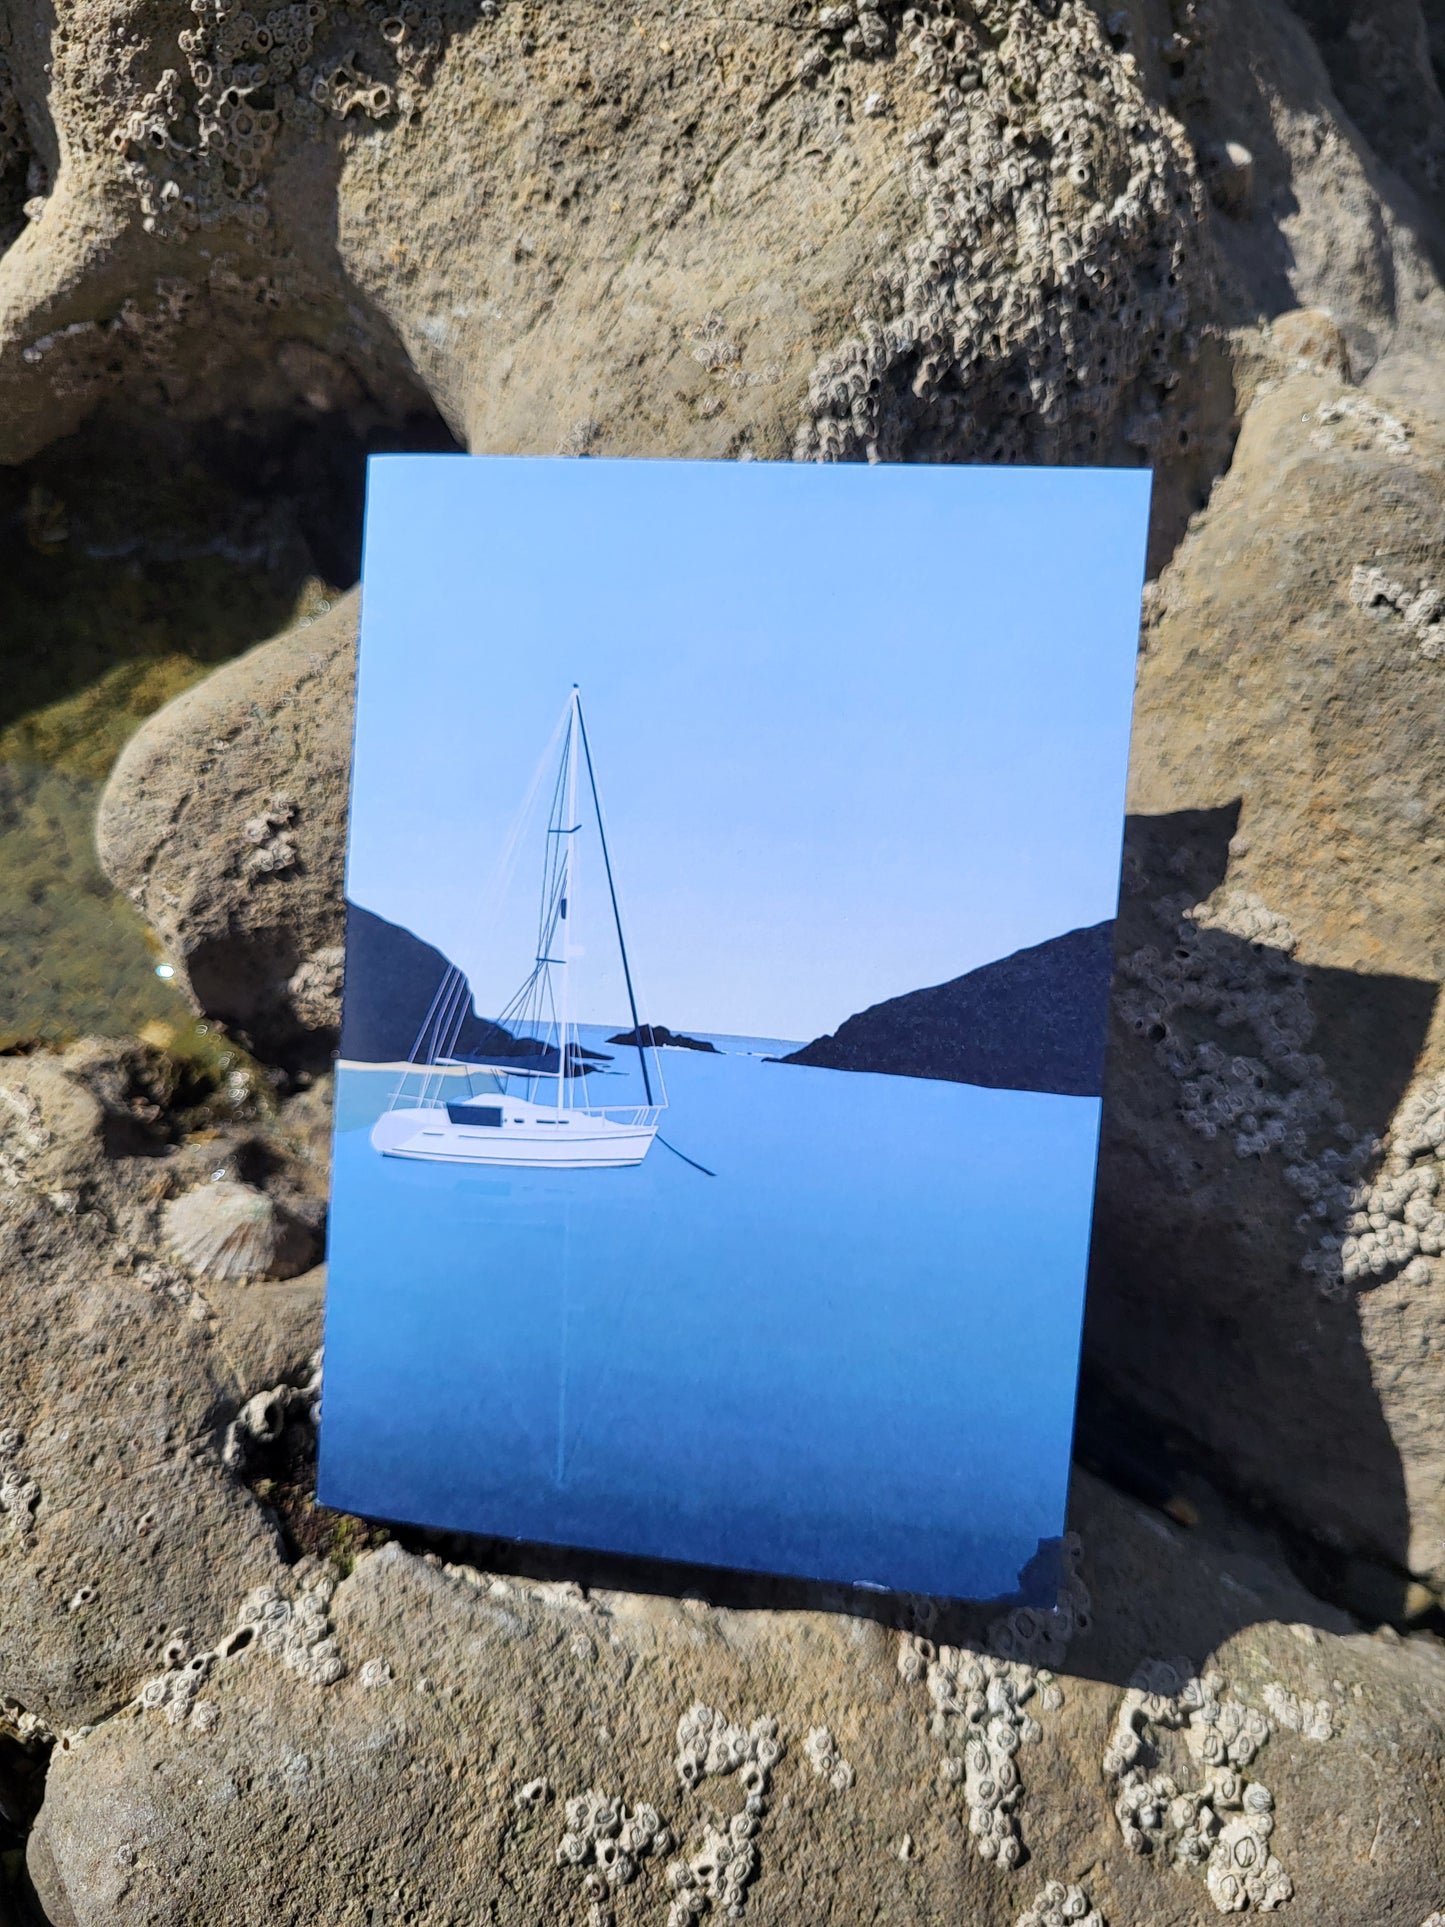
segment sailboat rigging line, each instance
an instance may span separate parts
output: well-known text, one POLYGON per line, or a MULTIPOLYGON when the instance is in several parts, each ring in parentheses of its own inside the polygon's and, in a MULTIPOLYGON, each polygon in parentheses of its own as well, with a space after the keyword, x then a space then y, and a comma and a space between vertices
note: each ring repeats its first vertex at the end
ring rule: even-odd
POLYGON ((532 818, 532 812, 547 772, 554 767, 559 743, 569 719, 568 709, 564 708, 532 774, 521 805, 509 826, 490 882, 479 906, 480 927, 490 928, 510 886, 522 845, 524 833, 532 818))
MULTIPOLYGON (((411 1054, 411 1062, 416 1063, 422 1061, 424 1045, 447 984, 449 972, 444 972, 438 984, 425 1017, 416 1037, 411 1054)), ((395 1109, 405 1087, 407 1071, 403 1070, 391 1098, 389 1108, 395 1109)))
POLYGON ((548 838, 544 868, 543 891, 538 913, 537 954, 544 954, 549 948, 549 931, 555 924, 555 908, 567 862, 567 854, 553 838, 560 826, 566 798, 566 775, 573 753, 573 723, 570 703, 564 713, 566 723, 562 754, 554 783, 548 817, 548 838))
POLYGON ((578 692, 574 686, 574 707, 585 757, 592 796, 597 817, 600 843, 618 937, 629 1006, 637 1042, 647 1105, 651 1107, 653 1100, 642 1032, 622 927, 620 912, 586 728, 578 692))
POLYGON ((433 1061, 452 1055, 455 1045, 459 1039, 464 1018, 467 995, 467 980, 459 968, 453 966, 450 973, 449 991, 434 1031, 432 1057, 433 1061))
POLYGON ((665 1139, 658 1135, 656 1141, 693 1168, 710 1177, 716 1177, 716 1173, 680 1152, 665 1139))
POLYGON ((452 980, 444 1014, 438 1020, 436 1039, 441 1056, 450 1054, 450 1048, 460 1030, 459 1020, 465 1000, 467 987, 465 978, 459 967, 453 967, 452 980))
MULTIPOLYGON (((397 1098, 371 1130, 372 1147, 384 1156, 497 1167, 602 1169, 635 1167, 646 1156, 667 1101, 661 1060, 641 1023, 593 761, 575 683, 552 742, 563 745, 547 818, 534 961, 525 981, 474 1047, 458 1055, 465 1024, 479 1020, 470 978, 449 962, 435 988, 406 1074, 420 1077, 421 1094, 397 1098), (595 809, 647 1105, 594 1103, 587 1093, 587 1074, 607 1060, 584 1048, 573 1005, 572 963, 585 953, 572 940, 578 917, 579 837, 586 837, 588 799, 579 795, 585 757, 591 804, 595 809), (480 1075, 503 1102, 479 1103, 475 1083, 480 1075), (456 1074, 465 1073, 466 1093, 447 1087, 456 1074), (527 1093, 511 1096, 511 1078, 527 1093)), ((568 1425, 565 1410, 559 1415, 558 1477, 565 1477, 568 1425)), ((668 1149, 703 1175, 717 1175, 670 1144, 668 1149)))

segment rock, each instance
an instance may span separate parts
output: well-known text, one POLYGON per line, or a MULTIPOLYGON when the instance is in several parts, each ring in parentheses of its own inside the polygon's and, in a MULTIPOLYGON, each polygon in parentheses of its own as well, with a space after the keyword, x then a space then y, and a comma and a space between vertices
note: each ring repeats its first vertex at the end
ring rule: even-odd
POLYGON ((1275 318, 1269 330, 1274 344, 1296 370, 1302 365, 1323 374, 1334 377, 1343 385, 1351 380, 1348 346, 1342 333, 1332 318, 1323 310, 1291 310, 1275 318))
POLYGON ((116 393, 199 422, 244 409, 397 418, 429 395, 469 447, 582 452, 1128 459, 1129 426, 1151 420, 1166 547, 1225 456, 1233 427, 1219 354, 1198 332, 1305 304, 1329 307, 1366 365, 1392 337, 1440 332, 1428 216, 1401 176, 1432 193, 1443 136, 1425 29, 1416 0, 1391 0, 1390 19, 1318 5, 1314 40, 1283 0, 1221 0, 1166 29, 1075 3, 957 13, 771 7, 722 27, 707 9, 538 21, 507 5, 463 15, 429 3, 401 23, 345 0, 291 30, 198 16, 183 46, 158 31, 145 0, 90 0, 67 13, 53 50, 39 0, 20 0, 0 79, 0 178, 22 197, 0 209, 0 460, 21 462, 116 393), (276 99, 243 135, 207 105, 263 63, 276 99), (1212 215, 1201 177, 1209 168, 1228 213, 1212 215), (131 51, 119 70, 108 49, 118 31, 131 51), (1391 105, 1370 91, 1388 73, 1391 105))
MULTIPOLYGON (((432 401, 469 446, 497 451, 1150 462, 1156 473, 1153 573, 1184 543, 1149 599, 1088 1347, 1089 1398, 1126 1412, 1163 1467, 1203 1460, 1278 1519, 1314 1584, 1374 1615, 1424 1613, 1441 1596, 1439 822, 1440 96, 1429 71, 1435 16, 1412 0, 1230 0, 1100 11, 1080 5, 717 10, 309 9, 308 17, 194 14, 179 40, 148 0, 15 1, 0 28, 0 461, 23 462, 111 401, 202 436, 214 422, 290 420, 351 441, 432 401), (272 98, 243 129, 203 105, 264 59, 272 98)), ((28 1864, 55 1923, 333 1918, 661 1919, 746 1902, 758 1918, 971 1920, 1002 1927, 1062 1908, 1164 1927, 1277 1903, 1322 1923, 1423 1922, 1439 1904, 1441 1661, 1433 1641, 1359 1635, 1282 1573, 1278 1549, 1190 1492, 1164 1496, 1180 1526, 1081 1479, 1078 1514, 1099 1609, 1054 1682, 985 1666, 999 1724, 981 1766, 949 1732, 960 1664, 831 1598, 735 1582, 729 1607, 453 1571, 392 1549, 340 1581, 291 1554, 305 1496, 247 1489, 313 1405, 320 1279, 197 1285, 161 1254, 163 1206, 218 1171, 294 1210, 319 1206, 328 1080, 304 1081, 335 1040, 352 608, 219 672, 144 728, 111 786, 99 830, 107 863, 156 928, 193 999, 304 1085, 277 1118, 256 1084, 202 1123, 157 1055, 109 1045, 0 1061, 0 1726, 31 1743, 63 1727, 28 1864), (683 1788, 673 1738, 684 1721, 695 1778, 703 1696, 768 1785, 751 1817, 735 1771, 683 1788)), ((20 486, 25 553, 64 557, 83 539, 62 497, 20 486)), ((850 531, 818 567, 945 567, 946 556, 871 557, 850 531)), ((992 1650, 1058 1646, 1055 1621, 996 1627, 992 1650)), ((874 1605, 933 1639, 932 1605, 874 1605)))
POLYGON ((293 339, 281 343, 276 356, 278 366, 304 403, 319 412, 328 413, 356 405, 361 397, 360 385, 354 373, 343 361, 310 343, 293 339))
POLYGON ((903 1632, 884 1622, 907 1604, 806 1595, 767 1612, 495 1576, 388 1545, 339 1582, 310 1561, 243 1599, 197 1637, 200 1666, 159 1670, 138 1701, 56 1755, 28 1858, 51 1918, 181 1927, 202 1903, 215 1922, 297 1914, 330 1920, 402 1904, 420 1927, 481 1909, 500 1921, 631 1918, 722 1914, 730 1880, 748 1914, 824 1922, 959 1920, 1011 1927, 1049 1879, 1078 1873, 1104 1919, 1176 1927, 1214 1916, 1228 1879, 1253 1877, 1319 1927, 1426 1918, 1445 1811, 1433 1769, 1445 1707, 1445 1663, 1435 1642, 1354 1635, 1289 1581, 1267 1542, 1235 1525, 1188 1534, 1084 1479, 1075 1495, 1094 1619, 1055 1668, 989 1657, 1039 1637, 1017 1614, 961 1653, 921 1600, 903 1632), (979 1850, 1000 1793, 971 1776, 960 1706, 973 1670, 996 1677, 992 1732, 1011 1734, 1001 1792, 1024 1870, 979 1850), (1200 1842, 1202 1858, 1178 1861, 1174 1842, 1200 1842))
POLYGON ((606 1041, 612 1044, 635 1047, 678 1048, 716 1054, 716 1046, 709 1042, 674 1032, 664 1025, 643 1024, 636 1029, 609 1037, 606 1041))
POLYGON ((1211 196, 1217 206, 1230 215, 1237 217, 1247 213, 1253 196, 1255 167, 1253 154, 1239 141, 1227 140, 1208 153, 1206 161, 1206 176, 1211 196))
POLYGON ((1413 0, 1353 0, 1336 7, 1327 0, 1304 0, 1298 11, 1316 41, 1341 104, 1376 154, 1420 195, 1422 215, 1438 207, 1445 156, 1445 107, 1438 82, 1442 37, 1439 8, 1413 0))
POLYGON ((1097 1096, 1101 1088, 1113 949, 1113 921, 1048 940, 981 967, 947 983, 892 998, 844 1021, 836 1034, 816 1040, 778 1061, 829 1068, 951 1080, 989 1087, 1097 1096))
POLYGON ((108 1121, 106 1110, 98 1098, 51 1057, 38 1054, 32 1058, 18 1057, 0 1062, 0 1182, 62 1188, 87 1176, 96 1158, 101 1155, 108 1121))
POLYGON ((1362 390, 1307 371, 1262 395, 1245 419, 1232 469, 1151 597, 1139 680, 1114 1032, 1110 1048, 1087 1358, 1111 1389, 1212 1455, 1255 1497, 1341 1559, 1373 1561, 1402 1598, 1407 1574, 1445 1585, 1445 1409, 1439 1345, 1445 1290, 1438 1197, 1445 1178, 1445 1035, 1438 991, 1445 964, 1445 834, 1436 805, 1445 777, 1438 722, 1445 686, 1427 595, 1436 580, 1445 485, 1445 432, 1410 362, 1394 373, 1388 358, 1362 390))
POLYGON ((352 594, 314 622, 305 622, 227 665, 147 720, 122 751, 100 803, 96 837, 103 867, 149 919, 197 1008, 222 1020, 274 1060, 323 1056, 331 1043, 333 1007, 324 993, 342 937, 341 883, 349 770, 356 599, 352 594))
POLYGON ((256 1119, 208 1129, 193 1143, 175 1138, 166 1111, 167 1065, 155 1052, 86 1042, 60 1056, 0 1059, 0 1700, 52 1732, 101 1719, 130 1696, 167 1643, 228 1612, 238 1587, 284 1571, 283 1548, 273 1519, 220 1461, 226 1423, 253 1392, 299 1370, 319 1342, 319 1275, 284 1286, 206 1285, 204 1295, 163 1254, 160 1220, 166 1198, 206 1172, 265 1167, 278 1194, 305 1208, 285 1133, 256 1119))

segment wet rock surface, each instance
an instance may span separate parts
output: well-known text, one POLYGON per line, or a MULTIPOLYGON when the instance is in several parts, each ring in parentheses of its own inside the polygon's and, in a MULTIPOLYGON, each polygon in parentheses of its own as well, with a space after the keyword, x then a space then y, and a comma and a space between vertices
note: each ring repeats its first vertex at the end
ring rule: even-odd
MULTIPOLYGON (((301 615, 141 724, 109 778, 97 831, 104 866, 145 918, 197 1021, 160 1008, 137 1039, 0 1056, 0 1922, 537 1921, 835 1920, 1192 1922, 1251 1909, 1351 1927, 1422 1927, 1445 1902, 1441 1309, 1445 1127, 1441 1018, 1442 300, 1440 31, 1428 7, 1208 1, 645 10, 479 5, 158 8, 152 0, 84 0, 56 15, 20 0, 0 23, 0 454, 9 605, 113 610, 119 644, 74 618, 36 628, 0 750, 40 748, 50 789, 0 794, 27 841, 16 902, 77 823, 131 726, 221 656, 301 615), (355 508, 360 452, 450 444, 437 416, 469 447, 516 452, 1151 462, 1156 486, 1080 1437, 1077 1573, 1057 1618, 989 1616, 457 1541, 427 1549, 313 1505, 321 1235, 342 936, 342 839, 355 622, 355 508), (141 420, 157 422, 190 505, 177 540, 95 508, 79 476, 141 420), (210 507, 217 449, 256 449, 210 507), (176 612, 210 597, 187 654, 176 612)), ((103 929, 94 908, 34 924, 30 958, 103 929)), ((818 567, 938 567, 946 557, 871 557, 851 532, 818 567)), ((84 1007, 153 1015, 133 965, 84 1007)))

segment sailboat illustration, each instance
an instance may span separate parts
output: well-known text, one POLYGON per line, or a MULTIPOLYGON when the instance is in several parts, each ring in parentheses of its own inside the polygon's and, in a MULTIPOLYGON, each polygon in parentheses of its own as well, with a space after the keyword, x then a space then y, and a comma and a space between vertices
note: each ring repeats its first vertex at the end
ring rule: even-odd
POLYGON ((574 684, 561 724, 562 748, 548 821, 534 965, 519 990, 498 1017, 484 1060, 454 1055, 470 1001, 467 979, 453 965, 438 988, 390 1106, 372 1128, 371 1143, 385 1156, 463 1164, 564 1169, 634 1166, 644 1159, 656 1135, 666 1098, 655 1048, 639 1016, 580 693, 574 684), (582 1047, 572 1009, 571 958, 581 953, 573 937, 580 832, 579 787, 584 771, 596 824, 640 1064, 645 1103, 612 1107, 590 1103, 586 1080, 597 1073, 595 1055, 582 1047))

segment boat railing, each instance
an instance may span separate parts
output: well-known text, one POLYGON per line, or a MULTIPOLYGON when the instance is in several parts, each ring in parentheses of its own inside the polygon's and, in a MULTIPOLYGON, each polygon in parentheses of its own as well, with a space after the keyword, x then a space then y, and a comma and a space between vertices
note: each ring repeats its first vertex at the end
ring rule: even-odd
POLYGON ((587 1105, 577 1108, 581 1115, 604 1117, 638 1127, 654 1127, 659 1123, 662 1113, 662 1106, 605 1106, 587 1105))

